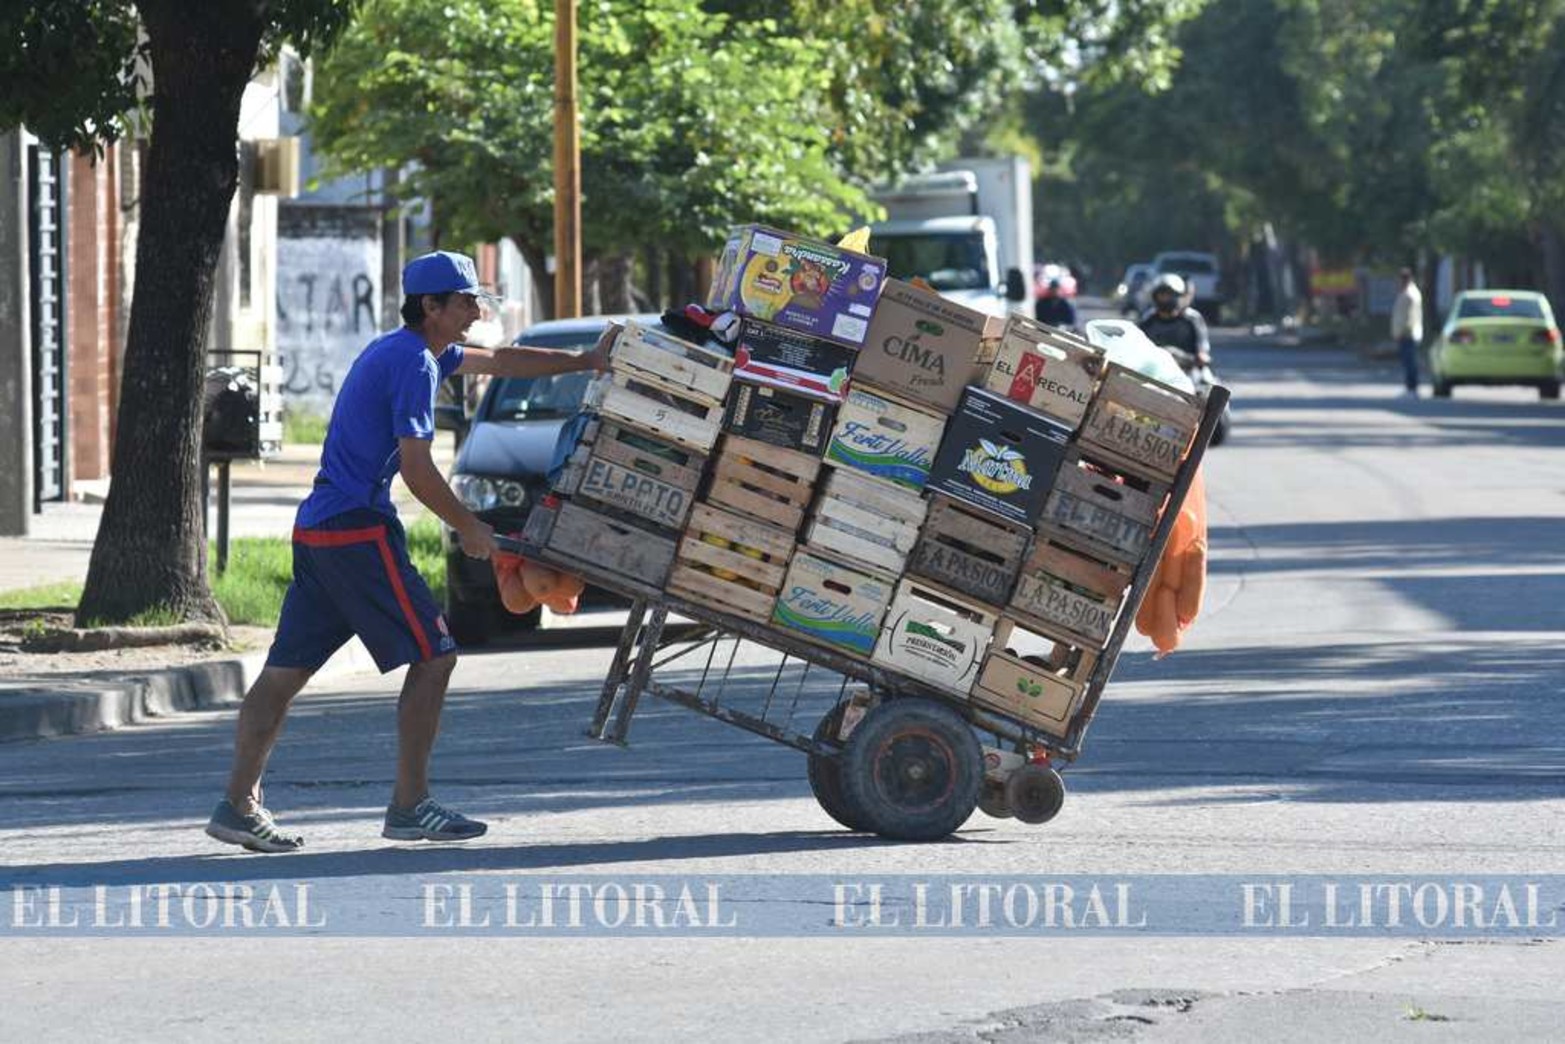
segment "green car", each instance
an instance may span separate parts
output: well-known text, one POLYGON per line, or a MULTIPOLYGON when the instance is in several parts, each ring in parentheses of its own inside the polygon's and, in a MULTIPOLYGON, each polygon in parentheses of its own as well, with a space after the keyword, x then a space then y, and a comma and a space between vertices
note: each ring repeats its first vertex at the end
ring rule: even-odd
POLYGON ((1435 396, 1448 398, 1455 384, 1536 386, 1542 399, 1559 399, 1565 364, 1560 332, 1546 297, 1538 292, 1515 290, 1468 290, 1457 295, 1445 325, 1431 351, 1430 362, 1435 396))

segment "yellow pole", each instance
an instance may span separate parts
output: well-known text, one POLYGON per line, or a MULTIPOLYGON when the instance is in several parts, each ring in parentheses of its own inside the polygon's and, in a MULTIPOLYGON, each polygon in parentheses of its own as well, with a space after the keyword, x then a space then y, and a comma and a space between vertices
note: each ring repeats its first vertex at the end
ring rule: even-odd
POLYGON ((577 47, 576 0, 555 0, 555 56, 556 74, 554 100, 555 266, 555 318, 572 318, 581 315, 580 181, 576 59, 577 47))

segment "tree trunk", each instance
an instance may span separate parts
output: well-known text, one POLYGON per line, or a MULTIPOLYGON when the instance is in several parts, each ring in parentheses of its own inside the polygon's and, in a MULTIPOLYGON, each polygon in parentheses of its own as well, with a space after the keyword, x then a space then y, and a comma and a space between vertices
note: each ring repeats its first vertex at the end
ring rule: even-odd
POLYGON ((533 280, 538 306, 535 321, 550 319, 555 317, 554 278, 547 270, 547 254, 542 250, 532 246, 525 239, 517 239, 518 248, 527 264, 533 280))
POLYGON ((592 316, 604 314, 601 299, 599 280, 602 269, 602 259, 596 255, 586 255, 583 259, 581 278, 581 316, 592 316))
POLYGON ((175 0, 137 0, 149 42, 154 81, 152 136, 144 174, 135 282, 112 467, 112 478, 77 615, 78 622, 123 622, 154 609, 180 620, 223 620, 207 582, 202 493, 201 407, 207 333, 213 310, 215 270, 237 181, 237 136, 241 96, 253 70, 264 25, 261 4, 229 0, 190 4, 175 0))
POLYGON ((629 253, 615 253, 602 258, 598 267, 600 302, 603 314, 631 314, 638 311, 634 300, 632 284, 633 258, 629 253))

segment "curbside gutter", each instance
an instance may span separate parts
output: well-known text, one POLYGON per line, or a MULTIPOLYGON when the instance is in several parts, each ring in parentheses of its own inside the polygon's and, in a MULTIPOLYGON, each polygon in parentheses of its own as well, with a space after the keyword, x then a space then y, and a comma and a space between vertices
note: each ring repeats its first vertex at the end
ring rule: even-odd
MULTIPOLYGON (((265 663, 265 650, 225 659, 214 660, 114 679, 73 677, 68 675, 17 680, 0 683, 0 743, 59 737, 105 731, 183 712, 236 706, 265 663)), ((357 637, 341 648, 314 676, 313 681, 376 670, 373 660, 357 637)))

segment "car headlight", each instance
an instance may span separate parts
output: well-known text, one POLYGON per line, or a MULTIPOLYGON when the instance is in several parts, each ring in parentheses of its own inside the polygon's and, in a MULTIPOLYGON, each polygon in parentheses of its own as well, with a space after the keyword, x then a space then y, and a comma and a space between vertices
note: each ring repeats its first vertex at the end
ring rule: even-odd
POLYGON ((452 487, 458 498, 465 506, 474 511, 488 511, 499 507, 520 508, 526 501, 526 490, 522 483, 513 480, 475 475, 456 475, 452 481, 452 487))

